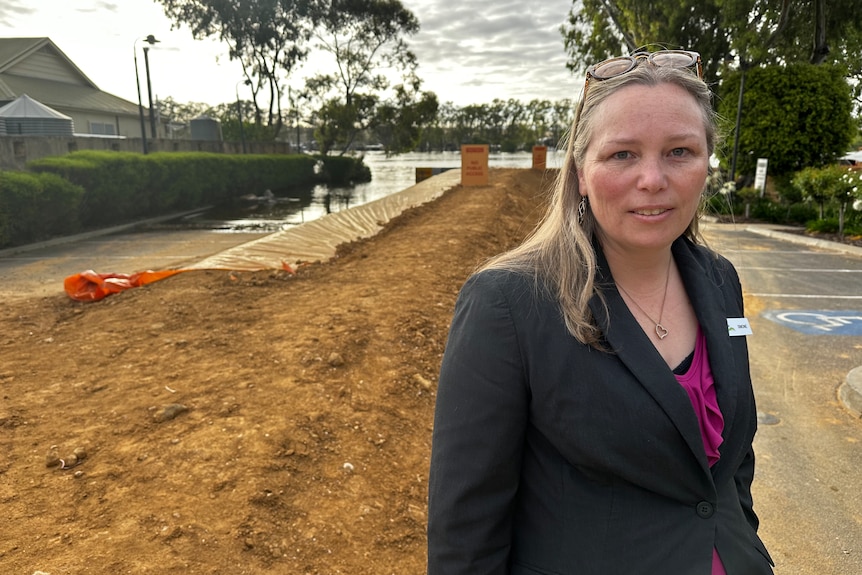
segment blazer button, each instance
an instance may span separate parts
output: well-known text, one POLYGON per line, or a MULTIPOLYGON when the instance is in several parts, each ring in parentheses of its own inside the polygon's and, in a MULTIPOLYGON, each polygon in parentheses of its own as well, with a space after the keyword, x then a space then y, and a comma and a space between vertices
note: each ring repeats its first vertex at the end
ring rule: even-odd
POLYGON ((715 508, 713 504, 709 502, 705 501, 700 501, 696 506, 696 513, 702 518, 707 519, 711 517, 715 512, 715 508))

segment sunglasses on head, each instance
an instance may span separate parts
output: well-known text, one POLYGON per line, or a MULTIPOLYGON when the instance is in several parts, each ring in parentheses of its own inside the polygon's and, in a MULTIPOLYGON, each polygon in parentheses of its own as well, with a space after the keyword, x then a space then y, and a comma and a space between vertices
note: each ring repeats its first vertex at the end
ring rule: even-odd
POLYGON ((657 67, 686 68, 691 68, 695 70, 699 78, 703 80, 703 72, 701 56, 698 52, 679 50, 663 50, 650 53, 640 51, 632 55, 612 58, 590 66, 586 73, 585 92, 591 80, 601 81, 620 76, 629 72, 637 67, 640 63, 645 62, 657 67))
POLYGON ((689 68, 695 71, 699 79, 703 80, 703 69, 701 56, 697 52, 681 50, 662 50, 654 52, 637 52, 629 56, 623 56, 612 58, 590 66, 587 70, 583 93, 577 108, 575 124, 579 123, 580 118, 587 92, 591 81, 602 81, 623 75, 635 69, 639 64, 646 62, 657 67, 666 67, 684 69, 689 68))

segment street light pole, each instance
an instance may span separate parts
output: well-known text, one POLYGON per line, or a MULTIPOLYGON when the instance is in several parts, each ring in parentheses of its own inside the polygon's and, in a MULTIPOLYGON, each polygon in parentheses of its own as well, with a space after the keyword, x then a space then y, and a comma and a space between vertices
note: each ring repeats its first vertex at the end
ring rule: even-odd
POLYGON ((240 137, 241 139, 242 153, 245 154, 247 153, 245 136, 244 134, 243 117, 241 103, 238 93, 238 88, 239 82, 235 86, 236 101, 239 124, 240 137))
POLYGON ((731 181, 735 181, 736 177, 736 171, 741 119, 743 108, 743 100, 745 84, 745 74, 747 65, 744 59, 740 57, 740 81, 737 111, 735 125, 734 140, 730 171, 730 177, 731 181))
POLYGON ((136 39, 133 46, 135 71, 137 90, 138 103, 140 123, 142 144, 142 151, 145 156, 148 152, 146 136, 145 124, 142 101, 138 66, 137 61, 137 47, 136 49, 137 39, 136 39))
POLYGON ((295 128, 296 134, 296 152, 297 154, 301 153, 300 133, 299 114, 298 106, 295 102, 291 95, 290 91, 290 87, 288 87, 289 94, 289 104, 293 107, 295 128))
MULTIPOLYGON (((151 135, 154 140, 157 136, 156 129, 156 124, 153 103, 148 55, 149 47, 145 45, 143 49, 144 53, 147 83, 149 104, 149 111, 151 131, 151 135)), ((145 40, 151 46, 159 42, 153 35, 148 35, 145 40)))
MULTIPOLYGON (((143 38, 137 38, 133 44, 133 53, 137 90, 139 114, 142 144, 142 149, 144 154, 148 154, 148 149, 145 124, 142 100, 138 65, 137 60, 137 41, 142 40, 151 45, 160 42, 151 34, 143 38)), ((156 137, 155 120, 153 113, 152 98, 152 93, 150 87, 150 80, 148 60, 148 47, 144 47, 145 62, 148 87, 151 126, 153 140, 156 137)))

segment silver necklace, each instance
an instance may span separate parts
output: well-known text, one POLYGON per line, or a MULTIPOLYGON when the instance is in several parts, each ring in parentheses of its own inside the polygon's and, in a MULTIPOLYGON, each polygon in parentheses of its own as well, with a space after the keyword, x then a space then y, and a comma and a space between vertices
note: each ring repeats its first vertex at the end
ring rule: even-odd
POLYGON ((669 333, 668 329, 663 326, 661 322, 668 289, 671 261, 669 260, 663 298, 661 303, 659 317, 658 321, 654 320, 635 300, 621 285, 617 283, 617 286, 628 298, 651 322, 655 324, 655 333, 660 340, 663 340, 669 333))

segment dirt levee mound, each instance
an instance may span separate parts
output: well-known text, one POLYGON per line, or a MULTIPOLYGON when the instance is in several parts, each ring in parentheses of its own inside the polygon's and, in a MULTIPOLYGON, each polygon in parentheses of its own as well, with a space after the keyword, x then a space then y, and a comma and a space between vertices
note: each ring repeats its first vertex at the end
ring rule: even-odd
POLYGON ((519 241, 535 224, 550 175, 528 170, 492 170, 489 187, 453 189, 433 202, 402 213, 373 238, 341 247, 333 261, 288 272, 189 272, 94 303, 78 303, 61 296, 0 302, 0 432, 4 453, 0 466, 0 497, 5 515, 0 530, 0 572, 30 574, 38 570, 55 575, 78 573, 231 574, 271 572, 303 574, 419 574, 425 569, 426 482, 437 373, 454 302, 460 285, 477 263, 519 241))

